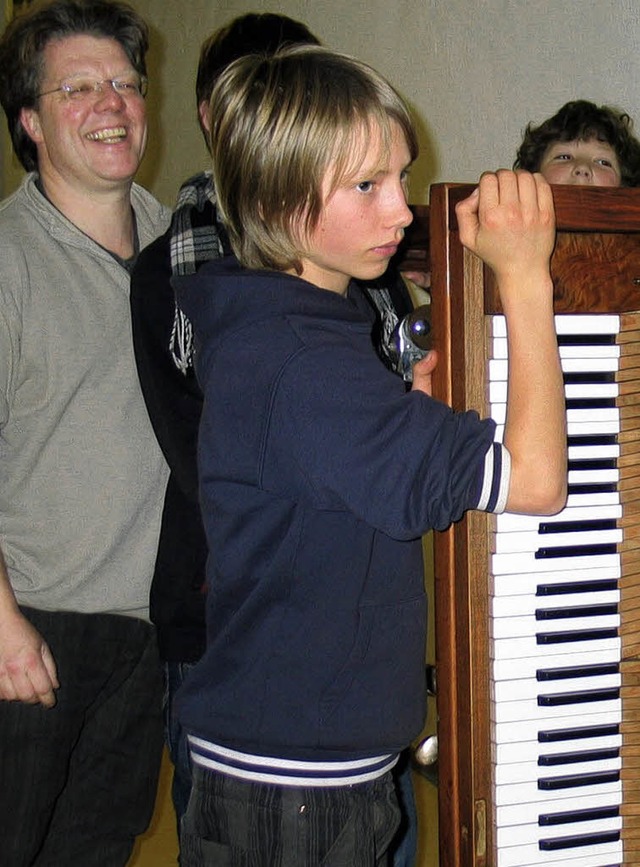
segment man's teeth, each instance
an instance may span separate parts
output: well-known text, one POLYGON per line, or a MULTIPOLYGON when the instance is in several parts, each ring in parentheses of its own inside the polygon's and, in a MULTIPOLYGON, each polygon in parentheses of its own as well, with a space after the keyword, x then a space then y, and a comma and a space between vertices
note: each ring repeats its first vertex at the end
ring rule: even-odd
POLYGON ((123 127, 115 127, 101 130, 87 134, 87 138, 92 141, 104 141, 109 142, 118 141, 126 137, 126 129, 123 127))

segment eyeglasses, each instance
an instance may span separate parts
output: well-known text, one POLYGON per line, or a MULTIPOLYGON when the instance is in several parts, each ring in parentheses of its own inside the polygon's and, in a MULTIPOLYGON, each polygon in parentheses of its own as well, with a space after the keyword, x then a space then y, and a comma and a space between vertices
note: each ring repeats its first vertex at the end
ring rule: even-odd
POLYGON ((75 79, 69 82, 64 82, 58 87, 38 94, 37 98, 59 92, 64 94, 68 100, 78 102, 87 102, 103 94, 105 85, 110 86, 115 92, 124 98, 145 97, 148 89, 148 82, 147 77, 136 75, 123 78, 102 80, 88 79, 75 79))

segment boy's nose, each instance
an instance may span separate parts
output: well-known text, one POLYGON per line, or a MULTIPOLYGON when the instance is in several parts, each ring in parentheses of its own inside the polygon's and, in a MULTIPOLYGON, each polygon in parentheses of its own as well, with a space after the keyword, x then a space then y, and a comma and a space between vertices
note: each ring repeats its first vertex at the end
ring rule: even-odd
POLYGON ((408 205, 405 193, 403 189, 399 194, 395 196, 393 207, 391 211, 391 223, 399 228, 406 228, 413 220, 413 214, 408 205))
POLYGON ((577 162, 574 168, 574 174, 576 177, 590 179, 592 176, 592 168, 588 163, 584 162, 577 162))

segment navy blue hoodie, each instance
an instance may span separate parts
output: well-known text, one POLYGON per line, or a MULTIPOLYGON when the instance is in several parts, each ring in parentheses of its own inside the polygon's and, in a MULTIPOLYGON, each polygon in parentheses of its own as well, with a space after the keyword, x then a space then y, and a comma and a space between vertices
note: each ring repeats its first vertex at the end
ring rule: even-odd
POLYGON ((432 528, 444 529, 470 508, 501 509, 502 447, 494 443, 494 423, 471 413, 454 414, 447 406, 419 392, 406 393, 403 381, 384 367, 371 344, 371 313, 353 285, 346 298, 283 273, 242 270, 233 258, 206 264, 196 275, 174 281, 178 299, 196 332, 196 372, 205 397, 198 450, 201 502, 211 557, 208 565, 207 650, 178 695, 180 721, 195 736, 244 752, 301 760, 342 760, 400 751, 420 732, 424 719, 424 673, 426 618, 421 535, 432 528))

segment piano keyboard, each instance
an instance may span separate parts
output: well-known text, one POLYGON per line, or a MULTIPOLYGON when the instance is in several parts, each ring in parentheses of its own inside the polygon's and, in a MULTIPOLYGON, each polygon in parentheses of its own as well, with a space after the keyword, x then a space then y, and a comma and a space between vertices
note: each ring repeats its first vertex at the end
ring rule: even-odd
MULTIPOLYGON (((498 867, 524 867, 547 864, 557 867, 612 867, 640 863, 640 797, 639 702, 640 654, 640 545, 640 313, 623 314, 561 315, 555 317, 566 393, 569 455, 569 494, 565 510, 548 518, 505 513, 495 518, 490 569, 491 717, 495 831, 498 867)), ((504 317, 492 317, 492 357, 489 362, 489 403, 501 437, 505 419, 507 382, 507 349, 504 317)))

